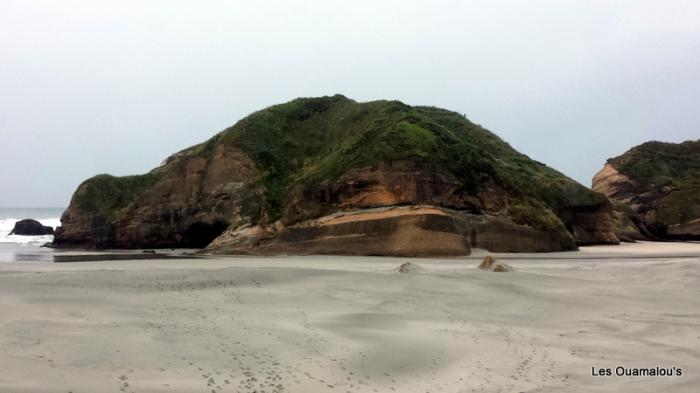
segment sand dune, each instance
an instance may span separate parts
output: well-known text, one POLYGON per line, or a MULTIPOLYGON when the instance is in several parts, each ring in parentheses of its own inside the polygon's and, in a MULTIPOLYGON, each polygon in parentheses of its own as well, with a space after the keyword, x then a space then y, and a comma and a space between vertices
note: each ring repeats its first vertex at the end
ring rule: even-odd
POLYGON ((480 254, 461 259, 423 259, 354 257, 218 258, 214 259, 93 262, 54 264, 0 264, 0 392, 502 392, 695 392, 700 383, 700 244, 639 244, 620 247, 592 247, 573 253, 498 256, 516 269, 505 274, 477 270, 480 254), (591 367, 618 367, 681 367, 682 377, 591 377, 591 367), (421 266, 410 275, 393 270, 408 260, 421 266))

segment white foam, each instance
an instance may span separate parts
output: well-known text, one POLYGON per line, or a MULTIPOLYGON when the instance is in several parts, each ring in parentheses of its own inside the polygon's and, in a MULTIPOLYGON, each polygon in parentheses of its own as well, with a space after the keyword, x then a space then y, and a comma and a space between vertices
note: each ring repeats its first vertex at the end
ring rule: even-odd
MULTIPOLYGON (((53 235, 37 236, 27 236, 9 235, 13 228, 16 222, 22 220, 18 218, 4 218, 0 220, 0 243, 15 243, 25 245, 31 245, 42 244, 53 241, 53 235)), ((48 218, 44 219, 37 219, 43 225, 55 228, 60 225, 60 218, 48 218)))

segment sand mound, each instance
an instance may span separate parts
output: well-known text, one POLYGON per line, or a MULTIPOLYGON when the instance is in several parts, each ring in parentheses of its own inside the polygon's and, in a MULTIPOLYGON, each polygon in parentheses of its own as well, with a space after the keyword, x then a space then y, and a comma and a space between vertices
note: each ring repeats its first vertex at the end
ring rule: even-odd
POLYGON ((425 272, 425 268, 417 264, 408 262, 403 264, 394 270, 399 273, 420 273, 425 272))
POLYGON ((495 272, 508 272, 514 270, 510 266, 504 263, 498 262, 491 256, 486 256, 483 260, 479 266, 479 269, 495 272))

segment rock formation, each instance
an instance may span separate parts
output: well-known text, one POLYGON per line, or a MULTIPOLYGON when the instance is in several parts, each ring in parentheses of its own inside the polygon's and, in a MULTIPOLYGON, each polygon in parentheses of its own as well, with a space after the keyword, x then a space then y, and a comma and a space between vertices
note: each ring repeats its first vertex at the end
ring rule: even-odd
POLYGON ((500 138, 456 113, 432 107, 412 107, 396 101, 356 102, 342 96, 300 99, 255 112, 206 142, 173 155, 146 175, 126 177, 100 175, 82 182, 75 193, 55 237, 55 245, 112 248, 205 247, 207 252, 245 254, 344 254, 408 256, 467 255, 473 246, 498 252, 574 250, 578 244, 617 243, 609 199, 591 191, 558 172, 515 151, 500 138))
POLYGON ((700 140, 678 143, 649 142, 633 148, 620 156, 609 159, 601 171, 597 173, 593 179, 593 190, 603 193, 611 198, 615 207, 614 220, 618 228, 618 236, 624 240, 631 238, 641 238, 667 240, 700 240, 700 140))
POLYGON ((486 256, 482 261, 478 267, 479 269, 494 272, 509 272, 513 270, 510 266, 504 263, 498 262, 491 256, 486 256))
POLYGON ((10 233, 10 235, 34 236, 53 235, 55 230, 51 227, 42 225, 40 222, 33 219, 23 219, 23 220, 16 222, 13 229, 10 233))
POLYGON ((405 262, 407 263, 404 263, 394 270, 399 273, 408 274, 412 274, 423 273, 427 270, 426 269, 420 265, 413 263, 409 262, 405 262))

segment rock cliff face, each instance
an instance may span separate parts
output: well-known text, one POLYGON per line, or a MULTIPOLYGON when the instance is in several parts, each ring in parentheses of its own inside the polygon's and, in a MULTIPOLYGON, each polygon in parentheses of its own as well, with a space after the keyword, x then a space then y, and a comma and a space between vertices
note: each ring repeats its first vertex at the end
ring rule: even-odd
POLYGON ((100 175, 88 180, 79 186, 61 220, 62 225, 56 230, 54 244, 58 246, 69 246, 107 248, 153 248, 164 247, 203 248, 230 226, 237 227, 259 220, 264 191, 260 184, 260 174, 256 166, 246 154, 236 149, 221 145, 213 148, 208 158, 200 153, 203 146, 196 146, 169 158, 162 166, 143 176, 117 178, 107 175, 100 175))
POLYGON ((621 238, 637 238, 683 240, 700 240, 700 141, 683 142, 679 144, 656 142, 649 142, 633 148, 622 155, 608 160, 602 170, 596 174, 593 180, 593 189, 607 195, 615 201, 617 218, 624 230, 617 232, 621 238))
POLYGON ((54 245, 106 248, 205 247, 208 252, 247 254, 343 254, 416 256, 468 254, 473 246, 494 251, 554 251, 575 249, 577 244, 618 243, 610 202, 604 196, 591 191, 558 172, 519 153, 495 135, 453 112, 431 107, 413 107, 394 101, 356 102, 341 96, 295 100, 254 113, 206 142, 173 155, 160 166, 145 175, 128 177, 97 176, 79 185, 56 233, 54 245))

